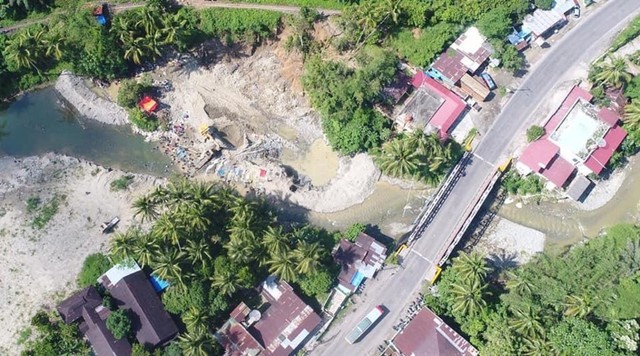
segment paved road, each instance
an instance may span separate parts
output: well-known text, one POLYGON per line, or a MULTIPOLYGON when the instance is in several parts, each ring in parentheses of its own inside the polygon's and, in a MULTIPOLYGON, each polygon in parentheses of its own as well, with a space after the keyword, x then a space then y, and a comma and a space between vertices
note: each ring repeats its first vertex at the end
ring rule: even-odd
POLYGON ((313 353, 325 355, 367 355, 375 352, 377 346, 393 334, 392 328, 405 313, 405 307, 414 299, 426 277, 432 275, 434 266, 458 223, 462 218, 463 212, 498 166, 512 153, 511 145, 514 138, 524 134, 524 129, 540 119, 531 115, 544 100, 549 98, 553 89, 570 69, 581 62, 590 62, 603 52, 616 31, 623 27, 640 9, 640 0, 612 0, 589 16, 581 19, 582 23, 565 35, 531 71, 528 77, 512 97, 501 113, 495 120, 491 129, 485 134, 472 160, 465 168, 465 172, 423 235, 415 244, 403 264, 403 268, 396 271, 384 271, 366 286, 364 300, 356 305, 355 311, 349 312, 342 322, 332 327, 326 337, 327 341, 316 348, 313 353), (359 343, 350 346, 343 338, 375 305, 384 305, 389 311, 376 327, 359 343))
MULTIPOLYGON (((299 13, 300 7, 292 6, 246 3, 228 3, 215 1, 197 0, 186 1, 185 3, 196 8, 223 8, 246 9, 267 10, 291 14, 295 14, 299 13)), ((0 33, 7 33, 12 32, 24 27, 39 23, 43 23, 47 21, 47 17, 43 19, 35 20, 31 20, 19 23, 15 25, 0 28, 0 33)), ((127 10, 144 6, 144 3, 126 3, 113 5, 111 7, 115 13, 121 12, 127 10)), ((322 9, 316 9, 321 15, 328 16, 338 15, 341 14, 341 10, 326 9, 322 9)))

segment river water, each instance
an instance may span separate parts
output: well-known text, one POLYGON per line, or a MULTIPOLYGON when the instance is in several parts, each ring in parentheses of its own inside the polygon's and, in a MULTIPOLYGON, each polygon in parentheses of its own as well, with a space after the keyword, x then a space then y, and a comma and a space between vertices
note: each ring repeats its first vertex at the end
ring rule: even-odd
POLYGON ((156 144, 145 142, 142 137, 133 133, 130 128, 103 124, 96 121, 80 118, 62 102, 53 88, 47 88, 39 91, 27 93, 11 104, 8 109, 0 112, 0 133, 0 155, 6 156, 23 157, 43 154, 53 152, 85 159, 103 166, 116 168, 131 172, 165 176, 173 171, 170 159, 156 149, 156 144))

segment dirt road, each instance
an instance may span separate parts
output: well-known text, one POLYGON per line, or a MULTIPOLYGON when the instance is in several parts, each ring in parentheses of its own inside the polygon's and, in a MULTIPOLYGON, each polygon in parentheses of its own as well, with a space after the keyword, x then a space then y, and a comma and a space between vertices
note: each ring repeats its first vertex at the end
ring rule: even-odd
MULTIPOLYGON (((274 11, 290 14, 294 14, 299 12, 300 8, 295 6, 275 5, 258 4, 248 3, 232 3, 199 0, 185 1, 185 4, 197 9, 208 8, 221 8, 244 9, 250 9, 274 11)), ((47 18, 37 20, 30 20, 14 25, 0 28, 0 33, 9 33, 34 24, 43 23, 47 21, 47 18)), ((111 6, 113 13, 116 13, 144 6, 144 3, 126 3, 111 6)), ((341 11, 339 10, 325 9, 315 9, 322 15, 327 16, 340 15, 341 11)))

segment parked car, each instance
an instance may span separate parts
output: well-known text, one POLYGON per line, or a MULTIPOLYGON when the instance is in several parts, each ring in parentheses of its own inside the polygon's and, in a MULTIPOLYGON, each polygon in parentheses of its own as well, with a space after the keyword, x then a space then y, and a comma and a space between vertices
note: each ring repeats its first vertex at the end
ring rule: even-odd
POLYGON ((575 18, 579 18, 581 14, 581 10, 579 6, 576 6, 574 9, 574 10, 573 14, 575 18))
POLYGON ((488 73, 484 72, 480 74, 481 77, 487 85, 490 90, 493 90, 497 88, 497 87, 491 76, 488 73))

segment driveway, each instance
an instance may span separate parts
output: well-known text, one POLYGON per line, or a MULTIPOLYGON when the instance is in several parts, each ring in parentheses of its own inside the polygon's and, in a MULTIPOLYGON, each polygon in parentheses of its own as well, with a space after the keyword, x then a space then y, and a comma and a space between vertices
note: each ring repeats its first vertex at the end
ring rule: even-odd
POLYGON ((639 12, 640 0, 612 0, 586 18, 555 45, 544 58, 533 67, 521 86, 511 98, 484 137, 475 151, 475 156, 467 166, 464 173, 426 231, 415 244, 403 263, 403 267, 392 276, 381 276, 377 280, 369 281, 365 290, 366 296, 363 301, 355 305, 355 311, 346 316, 341 323, 333 326, 324 338, 325 342, 314 349, 314 354, 331 355, 364 355, 375 354, 377 346, 393 335, 393 327, 405 313, 406 308, 421 288, 423 280, 432 278, 435 265, 443 250, 447 248, 452 234, 467 208, 476 196, 486 180, 504 160, 512 154, 517 140, 531 124, 542 119, 531 114, 553 93, 554 88, 573 67, 582 63, 589 63, 604 51, 612 37, 639 12), (389 311, 376 327, 360 342, 350 346, 343 337, 376 305, 384 305, 389 311))

